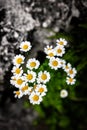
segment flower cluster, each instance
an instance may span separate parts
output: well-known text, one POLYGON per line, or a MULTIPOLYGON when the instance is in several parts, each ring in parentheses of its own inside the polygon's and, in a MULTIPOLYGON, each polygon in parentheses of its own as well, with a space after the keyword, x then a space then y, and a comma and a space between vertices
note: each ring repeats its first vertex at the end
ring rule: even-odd
MULTIPOLYGON (((12 76, 10 81, 12 85, 14 85, 17 89, 18 87, 18 91, 16 91, 14 92, 15 96, 16 97, 20 98, 24 95, 28 95, 29 97, 30 103, 35 104, 41 104, 39 103, 43 100, 43 96, 45 96, 47 91, 47 88, 45 84, 50 80, 50 73, 46 71, 39 71, 37 74, 36 72, 38 69, 40 65, 40 63, 37 59, 33 58, 27 60, 26 66, 25 68, 27 69, 23 69, 24 62, 25 58, 23 55, 19 54, 14 57, 13 62, 14 67, 12 69, 13 76, 12 76)), ((30 50, 31 48, 31 43, 27 41, 20 43, 20 51, 26 52, 30 50)))
MULTIPOLYGON (((65 63, 67 62, 63 59, 61 59, 61 58, 65 52, 65 46, 67 45, 67 41, 64 39, 61 38, 57 40, 56 43, 56 47, 53 48, 53 46, 46 46, 48 47, 44 48, 44 52, 48 55, 45 57, 49 59, 49 64, 47 65, 49 65, 51 69, 58 70, 58 68, 61 68, 67 73, 66 82, 68 85, 74 85, 76 81, 75 77, 77 72, 75 68, 72 67, 70 63, 65 63)), ((68 96, 68 94, 67 90, 63 89, 62 91, 61 89, 60 96, 60 97, 64 98, 68 96)))
MULTIPOLYGON (((14 57, 13 62, 14 67, 12 69, 13 76, 12 76, 10 81, 12 85, 14 85, 17 89, 18 87, 18 91, 14 91, 15 97, 21 98, 24 95, 28 95, 30 102, 30 103, 35 104, 40 104, 42 102, 43 98, 44 95, 45 97, 47 90, 47 86, 46 84, 50 81, 51 77, 50 72, 46 70, 39 70, 40 66, 40 62, 37 59, 33 58, 27 60, 25 65, 25 58, 23 55, 19 54, 14 57), (24 64, 25 66, 24 68, 24 64)), ((75 68, 72 68, 71 64, 69 63, 66 64, 66 61, 62 59, 61 58, 65 52, 65 46, 67 45, 67 41, 64 39, 60 38, 56 43, 56 47, 53 48, 53 46, 48 46, 44 48, 44 52, 45 52, 47 56, 45 57, 47 58, 49 62, 48 63, 48 67, 49 65, 50 69, 54 69, 55 71, 61 68, 67 73, 66 83, 71 85, 75 84, 76 79, 74 78, 77 72, 75 68)), ((30 42, 26 41, 20 44, 20 51, 21 51, 25 52, 30 51, 31 47, 32 47, 30 42)), ((62 89, 59 96, 63 98, 68 96, 68 94, 67 90, 62 89)))
POLYGON ((76 80, 73 78, 75 77, 77 72, 75 68, 72 68, 71 64, 69 63, 65 63, 67 62, 63 59, 61 59, 61 58, 65 52, 65 46, 67 45, 67 41, 64 39, 60 38, 60 39, 56 41, 56 47, 53 48, 53 46, 47 46, 44 50, 47 55, 46 57, 49 59, 49 67, 50 65, 51 69, 58 70, 58 68, 62 68, 67 74, 67 76, 66 80, 67 84, 73 85, 73 83, 74 85, 76 80))

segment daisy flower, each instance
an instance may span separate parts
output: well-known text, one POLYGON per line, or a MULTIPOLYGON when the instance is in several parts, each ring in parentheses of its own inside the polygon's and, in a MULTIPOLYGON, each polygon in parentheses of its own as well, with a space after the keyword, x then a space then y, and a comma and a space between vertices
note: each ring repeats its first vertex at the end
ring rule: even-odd
POLYGON ((65 66, 66 62, 65 60, 61 59, 60 58, 61 67, 65 66))
POLYGON ((62 98, 66 98, 68 95, 68 91, 64 89, 60 91, 60 97, 62 98))
POLYGON ((15 82, 17 77, 14 75, 11 77, 10 83, 13 85, 15 85, 15 82))
POLYGON ((29 95, 31 90, 33 87, 29 87, 27 83, 23 85, 20 90, 21 90, 24 95, 29 95))
POLYGON ((75 85, 76 79, 69 77, 67 77, 66 80, 67 84, 73 85, 74 83, 75 85))
POLYGON ((46 71, 42 72, 41 70, 38 74, 38 77, 37 82, 40 83, 47 83, 50 79, 50 73, 46 71))
POLYGON ((25 78, 25 81, 28 82, 33 83, 35 81, 36 77, 36 73, 32 71, 28 70, 27 73, 28 74, 24 74, 25 78))
POLYGON ((55 48, 56 55, 62 57, 65 52, 65 48, 59 45, 56 47, 55 48))
POLYGON ((16 55, 13 60, 13 64, 19 67, 20 65, 24 63, 24 61, 25 57, 23 55, 19 54, 20 55, 16 55))
POLYGON ((49 59, 55 56, 56 54, 53 48, 51 51, 50 49, 47 53, 46 59, 47 58, 49 59))
POLYGON ((17 77, 15 81, 15 87, 20 88, 21 88, 22 84, 23 86, 25 82, 24 80, 24 76, 20 76, 22 77, 17 77))
POLYGON ((50 46, 48 45, 44 48, 44 52, 47 54, 49 50, 52 50, 53 46, 50 46))
POLYGON ((34 87, 29 87, 29 95, 34 91, 34 87))
POLYGON ((14 91, 15 97, 16 99, 16 97, 20 98, 24 95, 23 94, 20 90, 18 91, 14 91))
POLYGON ((67 73, 68 75, 69 76, 73 78, 73 76, 74 78, 77 72, 75 68, 70 68, 67 73))
POLYGON ((26 52, 30 50, 31 48, 31 43, 27 41, 25 41, 21 43, 20 46, 20 50, 26 52))
POLYGON ((14 66, 12 70, 12 73, 15 75, 21 76, 23 74, 23 70, 21 66, 20 68, 15 66, 14 66))
POLYGON ((51 68, 56 70, 61 67, 61 63, 59 58, 56 58, 54 57, 50 59, 49 64, 49 65, 51 68))
POLYGON ((33 69, 37 69, 39 67, 40 63, 39 61, 34 58, 32 58, 28 60, 26 66, 28 68, 31 70, 33 69))
POLYGON ((67 45, 67 41, 65 39, 59 38, 61 39, 56 40, 56 44, 59 45, 63 46, 67 45))
POLYGON ((71 69, 71 64, 69 63, 65 64, 63 66, 64 71, 66 72, 70 71, 68 70, 71 69))
POLYGON ((34 104, 32 105, 36 104, 40 104, 41 101, 42 103, 42 97, 39 92, 35 92, 33 91, 29 97, 30 103, 34 104))
POLYGON ((39 85, 36 85, 35 91, 40 93, 42 95, 40 96, 45 96, 47 91, 47 89, 46 85, 42 84, 37 84, 39 85))

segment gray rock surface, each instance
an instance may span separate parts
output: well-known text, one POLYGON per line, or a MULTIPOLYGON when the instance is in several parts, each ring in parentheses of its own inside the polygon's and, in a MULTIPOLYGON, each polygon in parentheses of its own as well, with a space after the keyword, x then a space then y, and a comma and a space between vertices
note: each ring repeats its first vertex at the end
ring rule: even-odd
POLYGON ((27 130, 31 129, 32 130, 36 130, 34 126, 32 124, 33 121, 37 119, 38 115, 32 108, 27 108, 25 109, 23 105, 23 100, 18 100, 17 102, 13 104, 14 103, 7 103, 4 109, 0 109, 0 130, 25 130, 23 129, 27 130))

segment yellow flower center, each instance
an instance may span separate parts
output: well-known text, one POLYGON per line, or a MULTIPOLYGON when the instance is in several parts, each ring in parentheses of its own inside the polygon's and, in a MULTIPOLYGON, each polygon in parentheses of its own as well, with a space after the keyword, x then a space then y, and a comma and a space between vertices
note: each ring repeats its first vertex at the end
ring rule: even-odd
POLYGON ((63 65, 63 62, 60 63, 63 65))
POLYGON ((50 48, 48 48, 48 50, 53 50, 50 48))
POLYGON ((52 52, 48 54, 50 57, 53 57, 54 55, 52 52))
POLYGON ((66 95, 65 94, 65 92, 62 92, 62 96, 66 95))
POLYGON ((32 80, 33 76, 32 74, 28 74, 27 77, 28 80, 32 80))
POLYGON ((43 80, 46 80, 47 79, 47 75, 43 73, 41 76, 42 81, 43 80))
POLYGON ((23 60, 21 59, 23 58, 17 58, 16 62, 18 63, 16 64, 21 64, 23 60))
POLYGON ((69 70, 69 74, 73 74, 73 70, 69 70))
POLYGON ((17 84, 20 85, 24 82, 23 81, 22 79, 17 79, 17 84))
POLYGON ((31 67, 35 67, 36 65, 36 63, 35 62, 31 62, 30 65, 31 67))
POLYGON ((15 81, 16 81, 16 78, 11 79, 15 81))
POLYGON ((52 63, 53 66, 57 66, 58 65, 58 61, 54 60, 52 63))
POLYGON ((69 68, 66 64, 65 69, 69 69, 69 68))
POLYGON ((60 53, 63 51, 60 49, 58 49, 57 52, 60 53))
POLYGON ((16 74, 19 74, 20 73, 20 69, 18 67, 15 71, 16 74))
POLYGON ((39 92, 41 93, 44 92, 44 88, 39 88, 39 92))
POLYGON ((23 93, 25 91, 28 89, 28 86, 25 86, 21 89, 23 93))
POLYGON ((21 94, 19 93, 21 92, 17 91, 15 92, 17 96, 21 94))
POLYGON ((28 49, 28 45, 26 44, 24 45, 23 46, 24 51, 25 50, 28 49))
POLYGON ((38 95, 34 95, 33 98, 34 101, 38 101, 39 100, 39 96, 38 95))
POLYGON ((37 85, 33 85, 35 86, 32 88, 36 89, 37 85))
POLYGON ((59 44, 62 45, 65 43, 62 41, 60 41, 59 44))
POLYGON ((69 82, 72 82, 73 80, 73 78, 69 78, 69 82))
POLYGON ((30 91, 31 94, 33 91, 33 87, 30 91))

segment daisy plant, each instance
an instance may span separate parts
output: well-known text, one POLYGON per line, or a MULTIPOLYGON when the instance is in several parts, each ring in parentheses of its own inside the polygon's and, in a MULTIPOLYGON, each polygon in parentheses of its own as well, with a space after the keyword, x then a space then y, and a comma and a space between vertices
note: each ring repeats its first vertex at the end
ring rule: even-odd
MULTIPOLYGON (((66 80, 65 84, 70 85, 74 85, 76 81, 75 77, 77 72, 75 68, 73 68, 71 64, 66 62, 65 60, 61 58, 64 55, 65 51, 65 46, 67 45, 67 41, 64 39, 61 38, 56 41, 56 47, 50 46, 47 45, 44 49, 45 54, 46 52, 46 59, 45 61, 41 66, 40 61, 39 61, 35 58, 26 59, 26 57, 25 56, 20 54, 15 56, 13 60, 13 65, 12 72, 13 74, 10 81, 12 85, 19 89, 16 91, 14 91, 15 97, 21 98, 23 96, 27 95, 30 102, 30 103, 35 104, 39 104, 43 101, 43 97, 46 96, 48 89, 47 87, 50 82, 52 77, 56 76, 56 75, 61 68, 66 74, 66 80), (25 67, 23 67, 23 63, 24 64, 26 63, 25 67)), ((20 51, 25 52, 25 53, 31 50, 31 43, 27 41, 23 41, 20 45, 20 51)), ((64 88, 60 90, 60 97, 63 98, 67 97, 68 95, 68 91, 64 88)))

